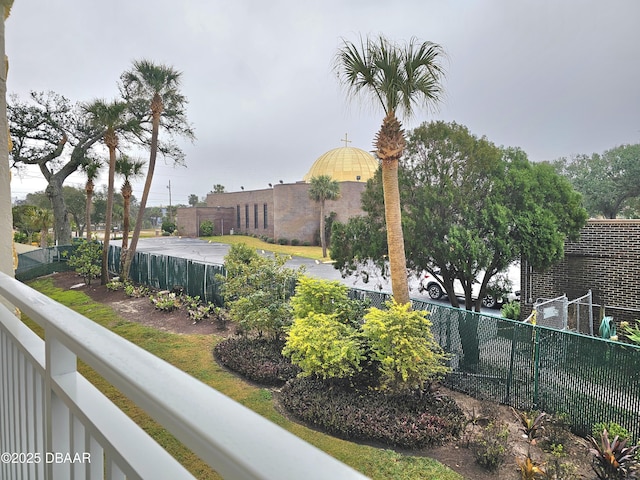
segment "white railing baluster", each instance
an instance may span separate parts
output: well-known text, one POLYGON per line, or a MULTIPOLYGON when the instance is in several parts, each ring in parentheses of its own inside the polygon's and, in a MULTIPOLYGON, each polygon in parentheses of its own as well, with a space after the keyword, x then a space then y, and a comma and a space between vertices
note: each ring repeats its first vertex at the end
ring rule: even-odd
POLYGON ((45 330, 44 342, 5 307, 0 304, 0 437, 3 449, 34 449, 42 455, 43 462, 31 469, 18 470, 15 464, 0 464, 1 478, 21 480, 116 479, 189 479, 193 476, 81 375, 76 368, 79 358, 152 417, 222 476, 231 479, 289 480, 364 479, 362 475, 199 381, 84 317, 0 272, 0 296, 17 306, 45 330), (61 463, 55 455, 68 455, 61 463))

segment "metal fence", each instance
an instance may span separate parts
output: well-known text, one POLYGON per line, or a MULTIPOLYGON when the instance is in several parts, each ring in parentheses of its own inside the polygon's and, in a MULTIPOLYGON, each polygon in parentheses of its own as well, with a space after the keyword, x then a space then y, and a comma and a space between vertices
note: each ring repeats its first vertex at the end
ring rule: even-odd
POLYGON ((573 300, 569 301, 566 295, 550 299, 540 299, 534 306, 536 313, 536 324, 558 329, 568 329, 576 332, 590 335, 594 335, 593 322, 593 308, 592 293, 590 289, 587 294, 573 300))
MULTIPOLYGON (((590 434, 593 423, 613 421, 627 428, 636 438, 640 438, 640 347, 576 333, 472 312, 434 303, 412 300, 413 308, 428 310, 433 332, 438 342, 450 356, 449 363, 453 371, 443 380, 444 385, 477 398, 490 400, 524 410, 534 409, 566 414, 575 432, 582 435, 590 434)), ((177 258, 138 252, 132 263, 131 278, 136 282, 162 289, 170 289, 179 284, 188 294, 221 305, 220 282, 216 274, 224 275, 224 266, 208 264, 177 258)), ((372 306, 381 307, 391 298, 388 293, 351 289, 350 298, 369 298, 372 306)), ((119 264, 119 247, 112 246, 109 257, 110 269, 119 264)))

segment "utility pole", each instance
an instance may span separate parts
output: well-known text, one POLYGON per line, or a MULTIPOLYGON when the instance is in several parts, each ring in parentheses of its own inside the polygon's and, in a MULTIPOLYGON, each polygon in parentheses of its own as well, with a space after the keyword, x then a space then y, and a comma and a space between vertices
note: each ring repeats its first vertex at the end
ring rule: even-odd
POLYGON ((169 221, 173 222, 172 212, 171 195, 171 186, 170 179, 167 187, 169 191, 169 221))

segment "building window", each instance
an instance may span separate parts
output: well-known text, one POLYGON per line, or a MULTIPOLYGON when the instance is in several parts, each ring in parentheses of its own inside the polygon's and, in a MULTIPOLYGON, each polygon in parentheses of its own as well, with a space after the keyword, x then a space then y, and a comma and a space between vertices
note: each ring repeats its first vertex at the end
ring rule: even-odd
POLYGON ((254 229, 258 229, 259 224, 258 215, 258 205, 256 204, 254 204, 254 229))
POLYGON ((249 205, 247 204, 245 204, 245 227, 248 231, 249 227, 249 205))
POLYGON ((266 203, 264 204, 263 205, 263 213, 264 225, 264 229, 267 229, 268 225, 268 210, 267 203, 266 203))
POLYGON ((240 205, 237 205, 236 210, 236 227, 239 231, 241 228, 241 209, 240 205))

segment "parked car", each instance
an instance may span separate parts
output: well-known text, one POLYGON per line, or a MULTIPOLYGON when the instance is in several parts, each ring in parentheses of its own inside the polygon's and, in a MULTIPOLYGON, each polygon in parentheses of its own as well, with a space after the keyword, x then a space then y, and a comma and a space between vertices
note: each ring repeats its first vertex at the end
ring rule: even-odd
MULTIPOLYGON (((490 294, 485 296, 482 300, 482 305, 487 308, 497 308, 506 303, 520 300, 520 264, 518 262, 511 265, 505 272, 501 272, 495 275, 491 280, 489 284, 489 289, 498 289, 506 293, 497 297, 490 294)), ((440 299, 446 296, 446 292, 442 282, 442 278, 438 275, 432 275, 428 272, 424 272, 420 280, 418 288, 421 293, 426 292, 430 298, 435 300, 440 299)), ((478 298, 481 280, 484 273, 482 271, 472 286, 472 299, 475 300, 478 298)), ((454 292, 457 297, 464 298, 464 290, 460 281, 457 278, 454 282, 454 292)))

